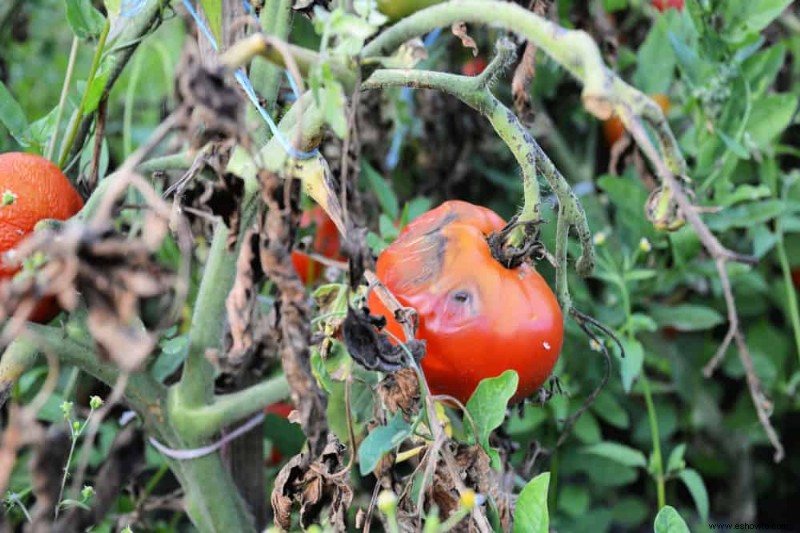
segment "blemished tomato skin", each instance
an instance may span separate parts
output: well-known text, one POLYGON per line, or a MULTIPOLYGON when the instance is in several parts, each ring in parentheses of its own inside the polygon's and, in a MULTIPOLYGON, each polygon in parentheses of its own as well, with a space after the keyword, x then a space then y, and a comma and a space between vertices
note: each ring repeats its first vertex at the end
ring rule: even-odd
MULTIPOLYGON (((34 154, 18 152, 0 153, 0 197, 7 196, 12 200, 0 203, 0 255, 16 247, 26 236, 32 232, 36 223, 43 219, 65 220, 76 214, 83 206, 82 198, 56 165, 43 157, 34 154)), ((60 311, 53 298, 47 298, 42 300, 28 319, 37 322, 48 322, 60 311)), ((0 256, 0 281, 13 276, 19 269, 4 265, 0 256)))
MULTIPOLYGON (((461 201, 448 201, 408 224, 396 241, 378 257, 376 274, 404 306, 415 307, 420 319, 419 338, 427 341, 427 352, 421 364, 432 393, 451 395, 465 404, 482 379, 497 376, 512 368, 519 374, 519 386, 511 402, 516 402, 534 393, 550 375, 558 359, 563 341, 563 322, 561 310, 552 291, 540 274, 525 264, 515 269, 507 269, 495 260, 486 241, 488 235, 503 228, 506 222, 491 210, 461 201)), ((403 339, 402 329, 373 290, 367 302, 371 313, 386 316, 388 331, 403 339)))

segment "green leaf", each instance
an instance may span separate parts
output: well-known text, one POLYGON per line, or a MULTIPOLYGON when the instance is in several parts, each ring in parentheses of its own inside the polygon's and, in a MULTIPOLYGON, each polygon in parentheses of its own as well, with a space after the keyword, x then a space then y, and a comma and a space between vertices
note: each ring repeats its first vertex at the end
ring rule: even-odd
POLYGON ((600 427, 596 419, 591 412, 584 412, 578 419, 574 427, 574 431, 575 435, 582 443, 591 444, 598 442, 602 440, 602 435, 600 427))
POLYGON ((80 39, 86 39, 99 36, 102 31, 105 20, 102 14, 92 5, 91 0, 66 0, 66 19, 74 34, 80 39))
POLYGON ((113 67, 116 61, 115 56, 108 55, 101 63, 94 77, 86 88, 85 82, 82 89, 88 91, 87 98, 83 112, 85 116, 92 113, 97 109, 113 67))
POLYGON ((630 418, 627 412, 611 393, 607 392, 602 392, 596 399, 592 406, 592 410, 607 423, 613 426, 622 429, 627 429, 630 425, 630 418))
POLYGON ((646 94, 663 93, 667 92, 671 83, 676 64, 676 57, 669 40, 669 26, 667 17, 658 17, 637 52, 636 71, 633 78, 635 85, 646 94))
POLYGON ((683 482, 689 491, 693 499, 703 522, 708 522, 709 506, 709 500, 707 490, 701 476, 694 469, 684 469, 679 473, 679 477, 683 482))
POLYGON ((674 306, 651 306, 650 313, 653 319, 662 327, 669 326, 681 331, 696 331, 709 329, 724 322, 723 316, 714 309, 694 304, 683 304, 674 306))
POLYGON ((398 447, 411 433, 411 427, 404 419, 401 413, 399 412, 390 420, 388 425, 375 428, 364 440, 359 447, 358 452, 361 476, 365 476, 374 470, 383 456, 390 451, 398 447))
POLYGON ((345 99, 344 90, 340 82, 334 81, 327 81, 322 91, 323 99, 322 104, 324 117, 326 122, 333 130, 336 135, 340 138, 344 138, 348 132, 348 124, 345 109, 345 99))
MULTIPOLYGON (((518 388, 518 374, 512 370, 508 370, 498 377, 483 379, 479 384, 467 403, 466 408, 475 423, 475 429, 477 433, 474 437, 487 453, 494 459, 499 459, 489 444, 489 436, 504 420, 508 402, 518 388)), ((499 467, 494 461, 492 466, 499 467)), ((471 426, 467 424, 469 431, 471 431, 471 426)))
POLYGON ((793 0, 749 0, 745 2, 729 2, 727 13, 730 21, 724 35, 728 41, 734 43, 741 42, 750 36, 758 33, 765 28, 774 20, 791 4, 793 0))
POLYGON ((624 357, 620 361, 621 379, 625 392, 629 393, 634 383, 641 373, 644 360, 644 351, 640 342, 633 338, 624 337, 620 339, 625 351, 624 357))
POLYGON ((670 454, 667 464, 667 473, 669 473, 681 470, 685 468, 684 453, 685 453, 686 445, 682 443, 674 448, 670 454))
POLYGON ((222 43, 222 27, 223 11, 222 0, 200 0, 200 4, 207 20, 209 27, 216 39, 217 43, 222 43))
POLYGON ((547 533, 549 529, 549 516, 547 504, 550 479, 550 472, 544 472, 532 479, 522 490, 517 500, 514 517, 513 533, 547 533))
POLYGON ((765 184, 761 184, 756 186, 748 184, 744 184, 737 187, 730 193, 719 199, 717 204, 726 207, 745 201, 754 201, 769 197, 771 193, 769 186, 765 184))
POLYGON ((24 147, 29 146, 25 138, 28 127, 28 121, 22 108, 10 92, 2 81, 0 81, 0 121, 8 130, 11 135, 20 145, 24 147))
POLYGON ((771 199, 766 200, 741 204, 735 207, 724 209, 717 213, 712 213, 706 217, 707 224, 710 229, 720 232, 733 228, 746 228, 761 223, 766 222, 776 217, 782 213, 784 209, 784 204, 781 200, 771 199))
POLYGON ((640 451, 625 445, 608 441, 607 441, 583 447, 582 452, 606 458, 624 466, 645 468, 647 464, 647 460, 644 454, 640 451))
POLYGON ((386 214, 393 220, 397 220, 399 213, 399 204, 397 198, 392 189, 389 182, 373 167, 366 161, 366 158, 362 158, 362 172, 368 182, 368 186, 376 196, 382 211, 386 214))
POLYGON ((747 125, 747 132, 752 143, 760 149, 767 149, 772 141, 789 126, 798 104, 798 97, 792 94, 784 93, 767 95, 752 101, 752 110, 747 125))
POLYGON ((672 506, 666 505, 661 509, 656 517, 654 524, 654 533, 691 533, 686 523, 676 510, 672 506))

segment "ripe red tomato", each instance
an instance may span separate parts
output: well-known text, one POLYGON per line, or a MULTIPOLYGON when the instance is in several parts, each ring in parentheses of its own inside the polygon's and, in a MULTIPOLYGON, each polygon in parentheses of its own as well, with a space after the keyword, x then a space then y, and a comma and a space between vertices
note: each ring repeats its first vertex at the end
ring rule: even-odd
POLYGON ((461 70, 463 75, 468 76, 476 76, 482 73, 487 66, 487 62, 485 58, 478 56, 479 57, 474 57, 465 62, 461 70))
POLYGON ((676 9, 680 12, 684 6, 684 0, 652 0, 652 6, 660 12, 663 12, 670 9, 676 9))
MULTIPOLYGON (((316 206, 309 211, 304 212, 300 224, 300 228, 306 228, 314 224, 316 228, 314 240, 312 244, 312 251, 325 257, 337 260, 342 260, 339 250, 339 235, 336 226, 321 207, 316 206)), ((293 251, 291 256, 294 267, 304 284, 312 283, 317 280, 324 270, 324 265, 313 259, 306 253, 298 251, 293 251)))
MULTIPOLYGON (((625 128, 619 117, 614 116, 603 122, 603 131, 606 141, 609 146, 613 146, 625 133, 625 128)), ((668 96, 661 94, 655 94, 650 97, 657 103, 664 113, 668 112, 671 106, 668 96)))
MULTIPOLYGON (((514 369, 519 375, 519 386, 511 402, 515 402, 534 393, 549 376, 559 356, 563 339, 563 322, 561 310, 553 293, 542 277, 526 263, 515 269, 507 269, 493 258, 485 237, 505 226, 505 222, 491 210, 460 201, 449 201, 414 220, 380 256, 377 263, 377 276, 394 294, 402 305, 415 307, 420 317, 419 338, 427 340, 427 353, 422 362, 423 371, 433 394, 448 394, 465 403, 483 378, 498 376, 508 369, 514 369)), ((402 339, 401 328, 373 290, 367 301, 371 312, 387 317, 389 331, 402 339)))
POLYGON ((796 290, 800 290, 800 266, 799 266, 792 269, 791 274, 793 284, 796 290))

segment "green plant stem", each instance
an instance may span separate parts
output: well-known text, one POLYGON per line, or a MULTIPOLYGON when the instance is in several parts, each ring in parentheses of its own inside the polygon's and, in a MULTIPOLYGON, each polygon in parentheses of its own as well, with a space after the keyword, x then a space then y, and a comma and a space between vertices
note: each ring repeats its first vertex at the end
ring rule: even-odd
MULTIPOLYGON (((93 342, 87 331, 72 328, 67 336, 61 328, 30 323, 25 326, 32 336, 19 336, 10 346, 22 344, 27 346, 26 364, 33 365, 42 350, 50 351, 58 356, 59 361, 63 364, 75 366, 112 387, 117 380, 120 372, 112 363, 100 360, 95 353, 93 342)), ((130 378, 126 391, 126 401, 132 408, 143 416, 146 423, 152 426, 155 416, 162 411, 162 402, 166 396, 166 389, 147 373, 133 373, 130 378), (150 412, 152 417, 146 416, 150 412)), ((3 358, 4 363, 8 353, 9 348, 3 358)))
POLYGON ((187 353, 180 381, 174 387, 174 396, 179 405, 188 408, 194 408, 212 403, 213 397, 213 388, 214 370, 206 355, 207 350, 219 349, 222 342, 224 321, 220 318, 225 316, 225 300, 234 280, 236 255, 226 249, 229 230, 221 220, 216 223, 207 261, 195 304, 191 323, 187 353))
MULTIPOLYGON (((142 7, 135 15, 120 17, 116 20, 107 40, 112 44, 111 53, 106 60, 106 64, 110 72, 100 99, 106 98, 130 59, 147 34, 155 30, 162 20, 162 10, 170 4, 170 0, 144 1, 142 7)), ((89 132, 93 117, 89 116, 81 121, 67 160, 72 160, 80 151, 89 132)))
POLYGON ((190 167, 193 159, 197 154, 193 154, 188 151, 168 155, 156 157, 145 161, 138 165, 136 170, 143 174, 159 171, 176 170, 186 169, 190 167))
MULTIPOLYGON (((260 34, 254 34, 239 41, 233 45, 224 53, 220 57, 220 62, 229 68, 233 69, 248 63, 255 57, 262 57, 281 68, 288 68, 289 64, 281 49, 290 57, 296 65, 300 75, 306 77, 315 66, 323 62, 323 56, 312 50, 299 46, 286 43, 278 39, 260 34)), ((354 66, 335 59, 325 60, 335 78, 343 84, 345 92, 350 94, 355 86, 356 77, 353 72, 354 66)))
POLYGON ((411 38, 420 36, 436 28, 448 27, 455 22, 479 23, 497 25, 521 35, 536 45, 584 84, 582 98, 587 109, 601 119, 606 119, 615 113, 621 117, 626 126, 631 113, 639 115, 654 129, 667 166, 675 175, 682 176, 686 175, 686 163, 661 109, 654 101, 622 80, 606 67, 596 43, 586 32, 579 30, 568 30, 553 23, 514 3, 484 0, 464 0, 440 4, 421 10, 399 22, 382 33, 364 47, 362 57, 366 58, 386 56, 411 38))
POLYGON ((71 82, 80 41, 77 36, 73 38, 66 71, 58 106, 54 128, 45 156, 47 159, 52 160, 55 149, 57 145, 58 135, 66 104, 66 100, 71 82))
MULTIPOLYGON (((275 64, 262 58, 253 61, 250 70, 250 75, 253 85, 263 99, 263 106, 267 113, 273 115, 278 92, 281 85, 283 71, 275 64)), ((291 27, 293 12, 291 0, 268 0, 262 9, 260 19, 263 34, 271 36, 282 41, 287 41, 291 27)), ((271 136, 271 132, 268 126, 261 118, 254 106, 249 106, 247 111, 248 121, 259 121, 259 127, 252 135, 257 147, 264 146, 271 136)))
POLYGON ((657 493, 658 511, 666 505, 665 492, 665 478, 663 468, 663 460, 661 451, 659 430, 656 416, 656 412, 647 376, 643 370, 640 376, 640 380, 644 394, 647 410, 653 449, 653 464, 657 493))
POLYGON ((61 149, 58 166, 63 169, 67 162, 83 116, 83 112, 90 93, 89 87, 96 75, 100 65, 110 28, 110 23, 107 18, 98 40, 87 81, 86 87, 72 121, 70 122, 70 126, 64 143, 61 149))
POLYGON ((183 435, 191 435, 192 439, 202 439, 210 437, 217 433, 224 427, 243 419, 260 411, 264 408, 288 397, 289 393, 288 383, 282 374, 274 378, 260 382, 245 389, 223 395, 217 396, 211 404, 195 408, 183 408, 174 410, 173 419, 178 423, 176 417, 180 417, 179 426, 183 435))

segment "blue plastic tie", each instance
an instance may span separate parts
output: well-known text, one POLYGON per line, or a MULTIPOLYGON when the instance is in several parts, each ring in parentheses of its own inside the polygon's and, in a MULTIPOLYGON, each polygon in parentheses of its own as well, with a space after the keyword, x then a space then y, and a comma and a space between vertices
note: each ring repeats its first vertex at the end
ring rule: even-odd
MULTIPOLYGON (((254 105, 261 116, 267 123, 274 137, 276 137, 289 156, 298 159, 308 159, 316 156, 319 153, 317 149, 311 152, 301 151, 292 146, 284 136, 267 111, 261 105, 251 82, 243 69, 239 69, 234 73, 234 77, 242 88, 250 101, 254 105)), ((219 51, 218 45, 213 35, 189 0, 183 0, 183 4, 194 20, 200 30, 206 37, 214 50, 219 51)), ((289 76, 293 91, 298 95, 298 90, 289 76)), ((247 10, 250 4, 245 4, 247 10)))

